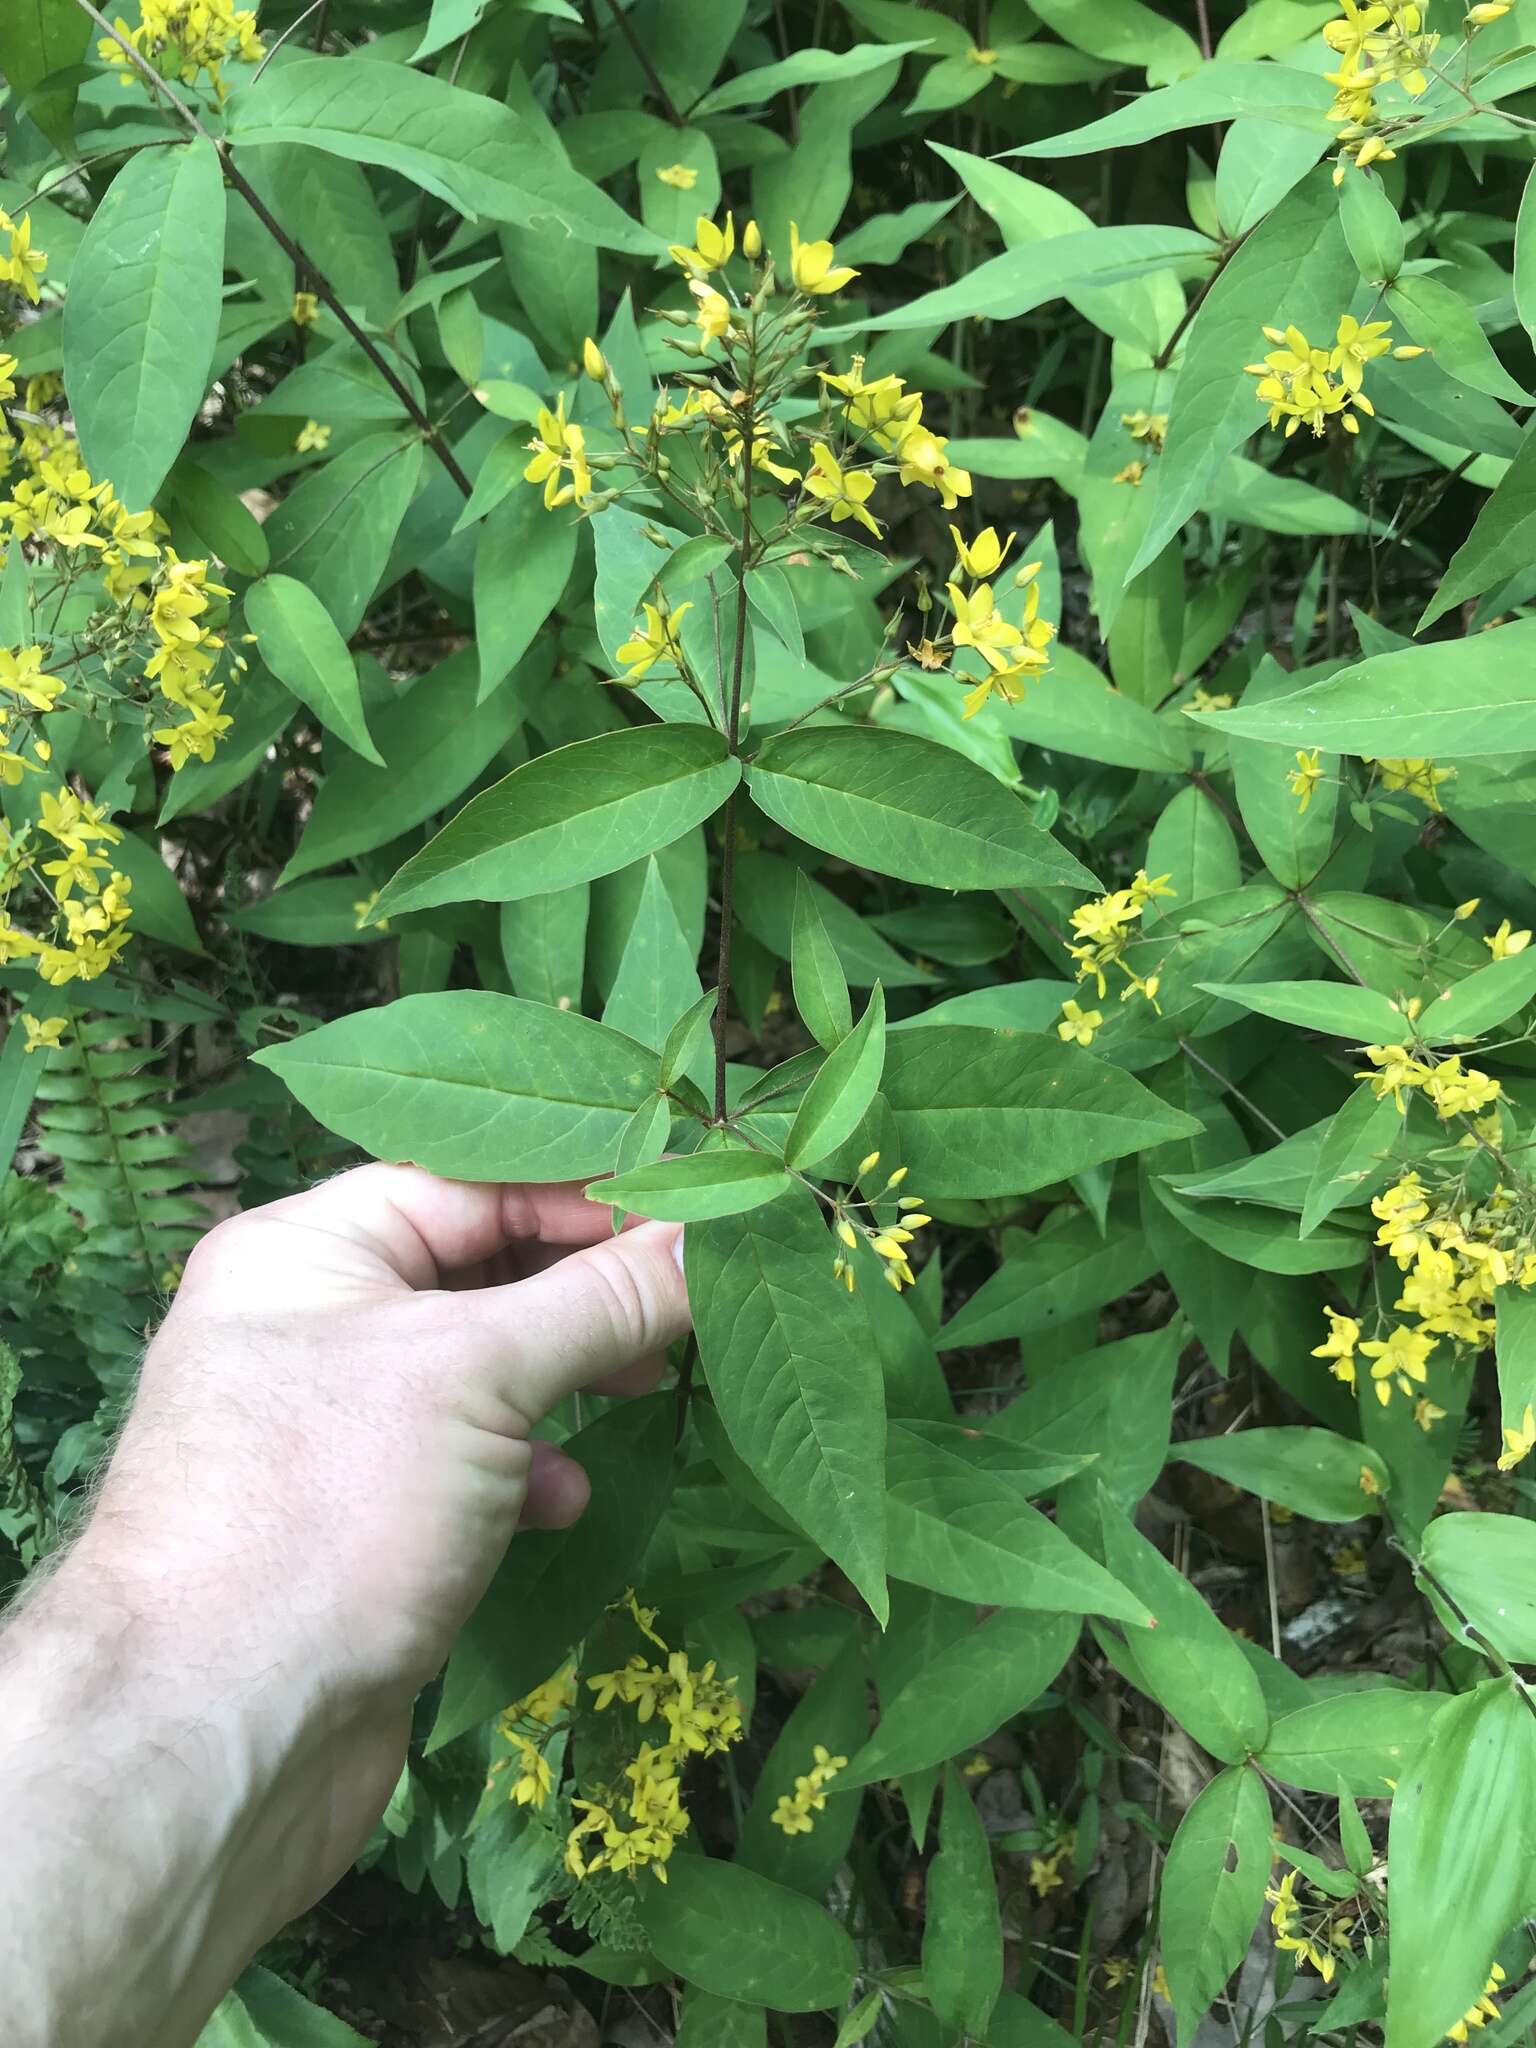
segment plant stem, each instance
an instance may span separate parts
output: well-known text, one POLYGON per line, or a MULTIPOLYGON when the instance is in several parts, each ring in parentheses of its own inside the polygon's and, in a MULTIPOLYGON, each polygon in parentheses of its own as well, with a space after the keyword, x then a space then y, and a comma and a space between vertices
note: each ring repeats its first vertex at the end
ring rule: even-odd
POLYGON ((1252 232, 1251 227, 1235 238, 1222 252, 1211 273, 1199 287, 1163 347, 1154 358, 1152 368, 1159 371, 1167 367, 1175 350, 1215 283, 1252 232))
MULTIPOLYGON (((742 521, 737 560, 737 605, 730 691, 726 714, 725 737, 732 754, 739 753, 739 727, 746 644, 747 618, 746 576, 750 565, 753 538, 751 504, 755 426, 756 374, 756 319, 751 329, 748 375, 742 421, 742 521)), ((719 931, 716 973, 714 1115, 717 1125, 726 1122, 726 1015, 731 987, 736 793, 734 787, 718 814, 723 839, 719 931)))
POLYGON ((641 43, 627 14, 617 0, 607 0, 608 10, 634 57, 645 78, 651 92, 660 105, 666 118, 676 127, 683 127, 685 123, 646 51, 641 43))
POLYGON ((332 285, 295 240, 287 234, 233 161, 227 142, 213 138, 193 108, 186 103, 129 40, 113 26, 90 0, 76 0, 76 4, 126 53, 136 68, 190 130, 213 144, 227 178, 295 267, 308 273, 316 293, 333 312, 385 380, 464 496, 471 496, 473 485, 432 421, 381 350, 350 314, 332 285))

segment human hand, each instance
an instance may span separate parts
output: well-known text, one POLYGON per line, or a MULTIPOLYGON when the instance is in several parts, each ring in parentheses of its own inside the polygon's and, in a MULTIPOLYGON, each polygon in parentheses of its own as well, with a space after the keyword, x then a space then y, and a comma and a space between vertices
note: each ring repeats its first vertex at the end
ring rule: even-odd
MULTIPOLYGON (((502 1187, 442 1181, 415 1167, 371 1165, 217 1226, 192 1253, 172 1310, 149 1348, 136 1397, 88 1523, 58 1572, 7 1635, 40 1756, 55 1725, 105 1712, 97 1694, 115 1698, 122 1746, 141 1723, 154 1781, 150 1892, 179 1854, 213 1859, 197 1885, 220 1898, 229 1923, 205 1932, 174 2014, 205 2012, 250 1951, 339 1877, 361 1848, 400 1774, 414 1695, 435 1673, 522 1521, 561 1527, 582 1511, 588 1486, 579 1468, 529 1432, 559 1399, 580 1387, 625 1394, 654 1385, 666 1346, 689 1325, 677 1225, 645 1223, 614 1237, 609 1212, 575 1187, 502 1187), (172 1811, 189 1802, 178 1851, 172 1811), (168 1747, 178 1768, 159 1782, 168 1747)), ((180 2038, 162 2005, 148 2039, 180 2038)))

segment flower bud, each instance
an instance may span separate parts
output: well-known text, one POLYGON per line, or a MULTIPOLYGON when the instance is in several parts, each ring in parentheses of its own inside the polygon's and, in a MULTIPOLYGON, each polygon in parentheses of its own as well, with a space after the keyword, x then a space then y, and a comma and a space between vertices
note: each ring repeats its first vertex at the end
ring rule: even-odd
POLYGON ((602 383, 607 373, 606 361, 600 349, 590 336, 583 341, 582 354, 582 362, 585 373, 592 381, 602 383))
POLYGON ((744 228, 741 241, 742 252, 749 261, 756 261, 761 254, 763 245, 761 233, 755 219, 750 219, 744 228))

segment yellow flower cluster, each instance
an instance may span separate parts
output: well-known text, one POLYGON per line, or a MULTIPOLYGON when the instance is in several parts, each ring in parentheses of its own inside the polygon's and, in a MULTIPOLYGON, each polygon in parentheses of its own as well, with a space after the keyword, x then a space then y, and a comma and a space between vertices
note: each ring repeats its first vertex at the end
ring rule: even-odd
POLYGON ((1014 574, 1013 586, 1025 590, 1025 609, 1022 624, 1015 624, 998 613, 991 580, 1003 562, 1015 536, 1000 544, 995 528, 987 527, 968 545, 951 525, 959 568, 974 580, 968 592, 953 580, 945 585, 954 619, 950 637, 955 647, 972 647, 986 665, 987 673, 965 694, 963 717, 968 720, 981 710, 994 688, 1007 703, 1019 702, 1024 695, 1023 678, 1036 678, 1049 668, 1048 650, 1055 626, 1039 617, 1038 561, 1021 566, 1014 574))
MULTIPOLYGON (((904 1166, 891 1173, 879 1194, 866 1200, 870 1222, 852 1213, 847 1198, 834 1205, 832 1227, 847 1252, 856 1252, 862 1242, 883 1262, 882 1277, 897 1292, 916 1283, 907 1250, 916 1232, 933 1220, 922 1211, 922 1198, 910 1195, 897 1196, 893 1220, 881 1222, 876 1205, 903 1185, 909 1170, 904 1166)), ((840 1252, 834 1257, 833 1272, 851 1294, 857 1283, 854 1261, 840 1252)), ((878 1167, 881 1155, 877 1149, 860 1161, 855 1176, 861 1182, 878 1167)))
POLYGON ((1347 433, 1358 433, 1357 412, 1374 415, 1374 407, 1362 389, 1367 363, 1388 353, 1401 360, 1423 354, 1423 349, 1409 344, 1393 348, 1390 321, 1362 324, 1346 313, 1338 322, 1332 346, 1315 346, 1298 326, 1264 327, 1263 333, 1275 346, 1261 361, 1244 366, 1257 380, 1255 397, 1269 408, 1269 425, 1273 430, 1283 421, 1288 438, 1305 422, 1315 436, 1322 436, 1330 419, 1338 419, 1347 433))
POLYGON ((1360 5, 1358 0, 1339 0, 1344 14, 1323 26, 1324 39, 1342 60, 1337 72, 1324 75, 1337 93, 1329 118, 1341 125, 1341 140, 1358 141, 1358 132, 1378 119, 1373 94, 1383 85, 1396 80, 1412 98, 1422 95, 1430 83, 1427 70, 1439 37, 1423 32, 1424 9, 1413 0, 1373 0, 1373 4, 1360 5))
POLYGON ((545 508, 554 509, 573 500, 581 504, 591 493, 592 479, 586 456, 584 429, 566 421, 565 396, 561 393, 554 413, 541 406, 537 415, 537 433, 527 444, 532 456, 523 473, 525 482, 542 485, 545 508), (569 472, 570 483, 561 484, 562 473, 569 472))
POLYGON ((625 682, 638 683, 660 660, 682 665, 683 655, 678 630, 679 621, 692 607, 691 600, 669 611, 663 598, 659 604, 643 603, 645 625, 616 650, 618 659, 626 668, 625 682))
POLYGON ((671 1651, 655 1629, 656 1611, 639 1606, 632 1591, 619 1603, 666 1659, 658 1664, 636 1654, 621 1668, 588 1679, 597 1712, 606 1711, 617 1702, 633 1707, 642 1727, 659 1720, 668 1733, 663 1743, 642 1742, 634 1759, 624 1767, 625 1789, 594 1788, 602 1797, 572 1799, 575 1821, 566 1840, 565 1864, 578 1880, 604 1870, 631 1876, 647 1866, 665 1883, 666 1863, 691 1821, 682 1801, 681 1773, 692 1756, 720 1754, 744 1736, 741 1703, 732 1688, 735 1682, 718 1679, 713 1661, 695 1670, 683 1651, 671 1651))
MULTIPOLYGON (((904 486, 919 485, 937 491, 944 511, 955 510, 959 499, 972 496, 972 476, 948 460, 946 439, 934 433, 923 421, 924 393, 906 390, 904 378, 890 374, 865 382, 863 357, 855 356, 848 373, 820 373, 822 384, 842 397, 841 415, 844 426, 872 443, 881 454, 895 463, 899 482, 904 486)), ((885 473, 887 465, 877 460, 874 474, 885 473)))
POLYGON ((1331 1915, 1327 1907, 1307 1910, 1295 1896, 1297 1872, 1288 1870, 1277 1886, 1267 1888, 1265 1896, 1272 1906, 1271 1920, 1277 1949, 1296 1954, 1299 1962, 1310 1965, 1325 1982, 1331 1982, 1336 1970, 1338 1953, 1347 1953, 1352 1946, 1347 1921, 1331 1915))
POLYGON ((1383 787, 1388 791, 1402 791, 1419 799, 1434 813, 1443 809, 1438 793, 1439 785, 1453 778, 1456 770, 1437 767, 1433 761, 1422 758, 1385 758, 1362 756, 1362 760, 1380 769, 1383 787))
POLYGON ((577 1697, 574 1666, 569 1663, 523 1698, 506 1709, 498 1718, 497 1732, 512 1753, 493 1762, 487 1784, 489 1790, 515 1757, 518 1765, 509 1793, 512 1803, 542 1809, 553 1790, 553 1771, 543 1752, 543 1745, 554 1727, 574 1704, 577 1697))
MULTIPOLYGON (((119 35, 158 70, 192 86, 204 75, 221 104, 228 94, 221 67, 230 60, 257 62, 266 54, 253 10, 236 8, 230 0, 140 0, 140 26, 132 29, 120 16, 113 23, 119 35)), ((118 39, 104 36, 97 46, 102 61, 119 69, 124 87, 145 80, 118 39)))
MULTIPOLYGON (((39 281, 46 269, 47 257, 43 252, 31 249, 31 216, 24 213, 19 223, 0 207, 0 235, 7 245, 0 255, 0 282, 14 285, 31 304, 37 304, 40 298, 39 281)), ((13 359, 0 356, 0 380, 5 376, 4 365, 9 362, 12 372, 15 367, 13 359)), ((10 396, 15 393, 13 386, 1 395, 10 396)))
MULTIPOLYGON (((1385 1338, 1363 1343, 1360 1321, 1328 1307, 1329 1335, 1312 1355, 1328 1359, 1334 1375, 1352 1387, 1356 1380, 1356 1355, 1369 1359, 1374 1390, 1381 1405, 1388 1405, 1394 1390, 1416 1399, 1415 1418, 1426 1430, 1444 1411, 1418 1394, 1440 1337, 1461 1349, 1480 1350, 1493 1340, 1496 1289, 1512 1285, 1525 1290, 1536 1284, 1536 1246, 1527 1209, 1502 1183, 1483 1202, 1467 1204, 1454 1186, 1433 1192, 1414 1169, 1371 1201, 1379 1226, 1375 1242, 1386 1249, 1404 1276, 1395 1309, 1417 1320, 1396 1325, 1385 1338)), ((1506 1431, 1505 1470, 1521 1460, 1533 1445, 1519 1431, 1506 1431)))
POLYGON ((1483 2029, 1489 2019, 1497 2020, 1503 2015, 1493 1995, 1505 1982, 1506 1974, 1500 1965, 1494 1962, 1479 1998, 1463 2017, 1446 2033, 1445 2040, 1464 2045, 1469 2039, 1470 2031, 1483 2029))
POLYGON ((54 844, 54 858, 41 860, 30 829, 13 837, 8 828, 0 824, 0 966, 31 959, 43 980, 57 987, 77 978, 90 980, 103 973, 128 941, 129 879, 113 869, 103 849, 121 840, 121 830, 108 821, 104 806, 87 804, 66 786, 55 793, 43 792, 36 832, 54 844), (41 881, 53 901, 52 930, 45 936, 14 926, 4 902, 18 881, 29 873, 41 881))
POLYGON ((811 1772, 795 1777, 795 1793, 780 1795, 770 1816, 772 1823, 789 1836, 810 1832, 814 1827, 816 1815, 826 1807, 826 1787, 847 1766, 847 1756, 833 1756, 823 1744, 813 1745, 813 1762, 811 1772))
MULTIPOLYGON (((1107 993, 1106 968, 1114 964, 1127 979, 1120 1000, 1139 993, 1158 1010, 1156 998, 1160 982, 1157 974, 1142 978, 1122 959, 1127 944, 1137 936, 1146 905, 1157 899, 1175 895, 1167 874, 1152 879, 1139 869, 1130 886, 1093 900, 1073 911, 1070 920, 1077 942, 1068 946, 1069 955, 1077 962, 1077 980, 1094 979, 1101 1000, 1107 993)), ((1083 1012, 1074 1004, 1064 1007, 1063 1019, 1069 1030, 1057 1025, 1060 1036, 1086 1046, 1103 1018, 1098 1012, 1083 1012)))
POLYGON ((1428 1098, 1441 1121, 1459 1115, 1480 1115, 1500 1098, 1501 1083, 1478 1070, 1464 1068, 1460 1054, 1432 1061, 1421 1059, 1402 1044, 1366 1046, 1363 1050, 1372 1067, 1357 1072, 1354 1078, 1369 1081, 1378 1100, 1390 1095, 1400 1114, 1406 1114, 1409 1099, 1416 1090, 1428 1098))
POLYGON ((1042 1853, 1030 1856, 1029 1881, 1037 1896, 1042 1898, 1065 1883, 1062 1866, 1071 1864, 1076 1852, 1076 1829, 1057 1822, 1051 1824, 1048 1831, 1047 1845, 1042 1853))

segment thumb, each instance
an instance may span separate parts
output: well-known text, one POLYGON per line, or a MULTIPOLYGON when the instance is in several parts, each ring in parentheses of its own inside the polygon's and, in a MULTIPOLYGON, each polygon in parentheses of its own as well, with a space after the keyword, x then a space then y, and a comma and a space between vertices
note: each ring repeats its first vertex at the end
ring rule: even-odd
POLYGON ((456 1299, 474 1302, 477 1318, 492 1321, 502 1348, 502 1393, 515 1409, 534 1423, 567 1394, 664 1350, 691 1327, 682 1267, 682 1231, 677 1224, 650 1222, 576 1252, 528 1279, 456 1299))

